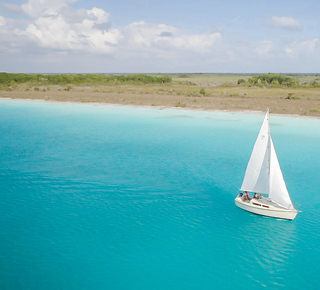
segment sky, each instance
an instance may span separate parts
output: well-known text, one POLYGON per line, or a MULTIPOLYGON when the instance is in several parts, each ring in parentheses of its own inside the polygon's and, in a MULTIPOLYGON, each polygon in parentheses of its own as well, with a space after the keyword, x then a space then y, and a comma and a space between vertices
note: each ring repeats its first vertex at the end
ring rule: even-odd
POLYGON ((320 73, 320 0, 199 0, 195 1, 185 0, 54 0, 14 0, 6 1, 0 0, 0 72, 21 73, 269 73, 320 73))

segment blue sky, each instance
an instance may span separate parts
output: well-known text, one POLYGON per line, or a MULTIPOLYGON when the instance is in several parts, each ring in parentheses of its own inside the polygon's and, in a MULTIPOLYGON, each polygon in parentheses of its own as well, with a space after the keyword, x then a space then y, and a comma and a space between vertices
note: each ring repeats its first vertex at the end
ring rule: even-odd
POLYGON ((89 0, 18 0, 4 1, 0 0, 0 71, 13 72, 48 73, 159 73, 191 72, 206 73, 252 73, 256 72, 307 73, 320 73, 320 1, 275 0, 250 0, 246 1, 224 0, 200 0, 194 1, 182 0, 121 0, 115 1, 89 0))

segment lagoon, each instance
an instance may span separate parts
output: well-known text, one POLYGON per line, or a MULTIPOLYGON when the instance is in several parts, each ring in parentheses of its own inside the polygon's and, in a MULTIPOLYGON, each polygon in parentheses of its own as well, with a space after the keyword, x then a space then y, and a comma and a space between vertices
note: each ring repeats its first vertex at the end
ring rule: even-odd
POLYGON ((320 226, 319 204, 320 140, 320 119, 289 117, 271 115, 271 129, 278 156, 293 203, 302 211, 293 222, 257 216, 241 210, 234 205, 234 199, 238 192, 251 151, 264 116, 263 113, 206 112, 189 110, 79 104, 13 100, 0 100, 0 179, 1 211, 0 288, 5 289, 227 289, 233 288, 244 289, 317 289, 320 285, 318 278, 320 254, 319 246, 320 226))

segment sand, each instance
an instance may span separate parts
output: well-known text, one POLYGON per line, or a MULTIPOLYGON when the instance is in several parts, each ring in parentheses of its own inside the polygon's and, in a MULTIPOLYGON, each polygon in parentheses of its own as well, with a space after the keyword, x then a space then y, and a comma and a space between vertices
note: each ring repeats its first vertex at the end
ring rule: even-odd
POLYGON ((9 91, 0 90, 0 98, 40 100, 62 102, 98 103, 107 104, 113 104, 139 106, 153 106, 165 108, 170 108, 174 107, 201 110, 253 111, 265 111, 268 107, 271 113, 278 114, 286 114, 302 116, 320 117, 320 89, 291 89, 287 88, 273 89, 225 87, 217 86, 193 86, 174 84, 168 85, 143 85, 81 87, 70 86, 60 87, 55 86, 40 88, 33 88, 26 90, 22 88, 9 91), (290 99, 286 98, 291 94, 294 97, 290 99))

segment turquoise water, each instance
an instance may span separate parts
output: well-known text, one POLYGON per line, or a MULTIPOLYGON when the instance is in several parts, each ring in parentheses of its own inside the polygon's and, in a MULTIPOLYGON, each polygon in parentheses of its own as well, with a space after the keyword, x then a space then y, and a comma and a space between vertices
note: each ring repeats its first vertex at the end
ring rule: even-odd
POLYGON ((192 111, 173 109, 138 108, 76 104, 64 104, 28 101, 0 100, 0 196, 1 200, 0 223, 0 289, 252 289, 319 289, 320 255, 320 193, 319 189, 320 155, 320 119, 271 116, 271 126, 276 149, 293 202, 302 211, 294 221, 277 220, 254 215, 237 208, 234 204, 252 148, 264 117, 260 114, 192 111))

